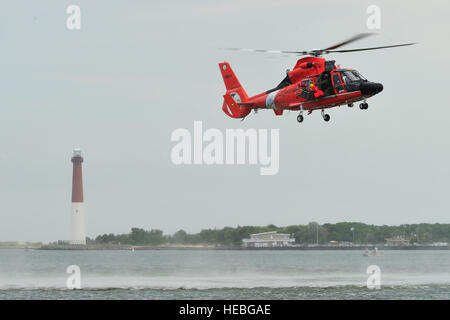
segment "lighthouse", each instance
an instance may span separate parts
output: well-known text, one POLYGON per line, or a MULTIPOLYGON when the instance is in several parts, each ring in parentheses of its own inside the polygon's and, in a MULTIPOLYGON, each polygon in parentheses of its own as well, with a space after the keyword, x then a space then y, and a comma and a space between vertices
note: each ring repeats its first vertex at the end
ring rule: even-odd
POLYGON ((82 166, 83 158, 81 155, 81 149, 74 149, 73 154, 71 161, 73 164, 72 193, 71 221, 71 237, 70 244, 82 245, 86 245, 85 217, 83 195, 82 172, 82 166))

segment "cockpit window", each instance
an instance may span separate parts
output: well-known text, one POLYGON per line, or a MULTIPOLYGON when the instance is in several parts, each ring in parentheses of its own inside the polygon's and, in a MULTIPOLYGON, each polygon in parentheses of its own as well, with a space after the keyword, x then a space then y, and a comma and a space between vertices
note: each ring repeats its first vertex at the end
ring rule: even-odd
POLYGON ((367 81, 367 79, 361 75, 358 71, 354 70, 350 71, 357 77, 361 80, 367 81))
POLYGON ((345 85, 346 91, 351 92, 359 90, 359 85, 361 81, 367 81, 358 71, 354 70, 342 70, 340 72, 342 80, 345 85))
POLYGON ((358 81, 361 79, 351 71, 345 71, 341 74, 344 82, 347 83, 351 82, 358 81))

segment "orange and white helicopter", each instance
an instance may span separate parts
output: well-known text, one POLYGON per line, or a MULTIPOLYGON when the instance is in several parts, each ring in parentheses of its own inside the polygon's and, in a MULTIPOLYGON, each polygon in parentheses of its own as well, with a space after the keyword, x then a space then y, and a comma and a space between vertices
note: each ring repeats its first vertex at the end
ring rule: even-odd
POLYGON ((308 115, 314 110, 321 110, 323 119, 329 122, 330 116, 323 110, 342 105, 353 106, 355 102, 362 101, 359 107, 363 110, 368 108, 367 99, 382 91, 384 86, 380 83, 370 82, 354 69, 343 69, 336 66, 334 60, 326 60, 320 56, 331 53, 341 53, 372 50, 412 45, 413 43, 400 44, 377 47, 342 50, 334 50, 340 47, 370 35, 372 33, 363 33, 324 49, 318 49, 307 51, 282 51, 233 48, 226 48, 232 50, 302 55, 309 55, 298 60, 293 70, 287 70, 287 75, 276 87, 251 97, 249 97, 227 62, 219 63, 220 70, 227 90, 225 95, 222 109, 229 117, 244 119, 252 110, 265 109, 273 109, 276 115, 282 115, 285 110, 299 110, 297 121, 301 123, 304 119, 303 111, 308 111, 308 115))

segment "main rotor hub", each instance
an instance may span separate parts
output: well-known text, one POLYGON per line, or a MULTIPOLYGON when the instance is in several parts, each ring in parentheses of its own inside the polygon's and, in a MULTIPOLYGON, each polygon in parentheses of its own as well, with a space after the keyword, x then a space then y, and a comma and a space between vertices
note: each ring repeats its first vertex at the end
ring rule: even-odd
POLYGON ((317 57, 321 56, 323 51, 319 49, 314 49, 309 52, 308 53, 313 56, 316 57, 317 57))

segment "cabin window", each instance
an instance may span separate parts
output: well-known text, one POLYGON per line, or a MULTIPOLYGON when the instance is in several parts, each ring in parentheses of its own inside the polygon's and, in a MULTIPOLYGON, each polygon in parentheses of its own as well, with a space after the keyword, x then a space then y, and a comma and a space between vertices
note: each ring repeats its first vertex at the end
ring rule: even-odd
POLYGON ((312 80, 310 79, 305 79, 307 80, 303 80, 302 83, 303 84, 307 87, 309 87, 309 86, 312 82, 312 80))

